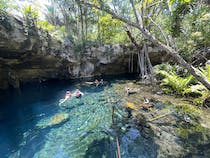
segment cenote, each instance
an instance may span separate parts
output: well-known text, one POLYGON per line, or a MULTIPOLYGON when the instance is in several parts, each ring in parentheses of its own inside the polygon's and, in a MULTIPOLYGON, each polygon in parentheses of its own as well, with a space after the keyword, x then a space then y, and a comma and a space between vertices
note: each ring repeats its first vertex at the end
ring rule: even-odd
POLYGON ((82 81, 78 82, 68 81, 51 81, 40 84, 36 83, 24 84, 21 89, 4 91, 1 95, 4 98, 1 98, 0 129, 0 152, 1 158, 20 158, 27 158, 31 157, 38 158, 75 158, 84 157, 91 158, 104 157, 111 158, 117 157, 117 152, 116 137, 118 137, 120 143, 121 157, 156 157, 156 147, 152 141, 141 136, 141 134, 134 123, 126 123, 125 119, 128 118, 128 112, 120 104, 119 97, 114 92, 112 86, 119 82, 124 82, 127 78, 120 78, 117 80, 109 77, 107 78, 104 86, 99 87, 85 86, 82 81), (59 100, 63 98, 67 89, 71 91, 75 90, 77 87, 85 94, 81 99, 73 98, 64 103, 66 105, 59 105, 59 100), (114 125, 112 121, 112 106, 115 106, 114 117, 114 125), (112 102, 108 101, 112 97, 112 102))
POLYGON ((190 0, 64 0, 0 0, 0 158, 210 158, 210 22, 210 0, 205 0, 200 1, 190 0), (78 90, 82 92, 80 98, 76 98, 78 90))

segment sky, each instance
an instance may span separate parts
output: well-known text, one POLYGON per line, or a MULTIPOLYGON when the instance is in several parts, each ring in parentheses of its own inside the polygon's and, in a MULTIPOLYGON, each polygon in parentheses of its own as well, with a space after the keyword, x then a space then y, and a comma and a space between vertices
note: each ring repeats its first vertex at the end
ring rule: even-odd
POLYGON ((45 5, 49 5, 50 4, 49 0, 13 0, 12 3, 13 4, 18 7, 14 9, 12 9, 11 13, 18 16, 22 17, 22 13, 21 12, 24 7, 27 6, 31 5, 32 7, 32 8, 36 9, 34 10, 39 12, 39 18, 42 20, 46 19, 45 18, 44 14, 45 12, 45 5))

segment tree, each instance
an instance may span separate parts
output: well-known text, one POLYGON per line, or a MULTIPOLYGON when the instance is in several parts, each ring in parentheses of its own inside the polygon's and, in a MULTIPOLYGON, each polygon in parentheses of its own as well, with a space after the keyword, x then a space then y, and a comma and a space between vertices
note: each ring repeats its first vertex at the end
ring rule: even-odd
MULTIPOLYGON (((200 71, 195 68, 190 64, 185 61, 174 48, 169 45, 169 40, 168 42, 167 38, 165 43, 161 41, 157 38, 145 27, 145 23, 141 21, 140 20, 138 24, 138 21, 134 22, 135 21, 126 18, 114 12, 108 4, 109 3, 105 3, 101 0, 96 3, 85 1, 81 0, 81 3, 87 6, 96 8, 100 10, 102 10, 112 15, 112 17, 122 21, 123 22, 129 25, 138 29, 145 37, 147 39, 153 43, 154 44, 161 48, 173 57, 179 64, 185 68, 199 81, 208 89, 210 90, 210 83, 205 76, 202 75, 200 71)), ((137 13, 136 9, 134 5, 131 5, 134 13, 136 12, 137 13)), ((148 18, 151 20, 150 16, 148 14, 147 18, 148 18)), ((148 0, 148 1, 146 0, 146 3, 150 1, 148 0)), ((156 1, 153 2, 156 3, 156 1)))

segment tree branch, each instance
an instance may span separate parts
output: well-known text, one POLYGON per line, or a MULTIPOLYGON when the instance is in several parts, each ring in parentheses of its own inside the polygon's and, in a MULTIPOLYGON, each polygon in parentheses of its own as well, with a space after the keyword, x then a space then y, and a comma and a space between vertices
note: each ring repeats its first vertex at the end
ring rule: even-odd
POLYGON ((169 42, 166 36, 159 25, 156 23, 155 22, 152 18, 148 16, 148 17, 153 24, 159 29, 167 44, 167 46, 169 46, 169 42))
POLYGON ((145 36, 145 37, 156 45, 163 49, 164 50, 174 58, 178 63, 184 67, 199 81, 209 90, 210 90, 210 83, 205 76, 202 75, 200 71, 195 69, 193 66, 188 63, 180 56, 178 52, 177 52, 172 48, 168 46, 161 42, 154 36, 145 28, 143 28, 143 25, 138 24, 127 19, 122 17, 121 16, 116 14, 108 8, 106 7, 101 7, 94 4, 88 3, 89 2, 84 2, 84 0, 81 0, 81 3, 90 7, 94 7, 97 9, 102 10, 112 15, 112 17, 121 21, 140 30, 145 36))
POLYGON ((129 28, 125 28, 125 30, 129 38, 134 45, 138 48, 140 48, 140 46, 136 41, 131 34, 131 32, 127 29, 129 28))
POLYGON ((139 20, 137 14, 133 1, 134 0, 130 0, 130 2, 132 6, 132 8, 134 8, 133 12, 134 10, 135 19, 136 17, 136 21, 139 25, 139 20))

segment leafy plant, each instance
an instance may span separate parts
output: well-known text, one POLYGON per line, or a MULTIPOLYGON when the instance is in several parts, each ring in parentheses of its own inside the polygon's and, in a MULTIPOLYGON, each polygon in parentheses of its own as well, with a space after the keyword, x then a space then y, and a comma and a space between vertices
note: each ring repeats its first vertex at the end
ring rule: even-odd
POLYGON ((159 72, 165 77, 162 81, 161 85, 166 86, 167 86, 171 87, 174 91, 175 92, 179 94, 184 95, 185 93, 185 89, 187 88, 191 81, 193 77, 194 76, 190 75, 186 77, 180 77, 174 72, 167 72, 162 70, 162 71, 159 72))
POLYGON ((31 6, 32 5, 27 5, 29 6, 25 6, 23 9, 23 14, 28 18, 35 20, 37 20, 38 16, 38 12, 34 10, 31 6))
POLYGON ((0 3, 0 13, 5 12, 8 7, 8 1, 6 0, 1 0, 0 3))
POLYGON ((56 29, 52 34, 51 32, 51 36, 55 38, 60 41, 63 41, 65 36, 66 36, 65 27, 64 26, 60 27, 56 28, 56 29))
POLYGON ((123 26, 124 24, 120 21, 112 18, 112 16, 108 14, 106 14, 102 16, 99 21, 100 26, 101 30, 101 32, 103 40, 104 41, 110 43, 108 42, 117 43, 124 42, 124 43, 128 41, 129 41, 127 36, 124 30, 123 31, 123 26))
POLYGON ((55 26, 51 24, 47 21, 39 21, 38 20, 37 25, 45 30, 49 31, 53 31, 55 28, 55 26))
POLYGON ((202 74, 207 77, 207 78, 210 82, 210 64, 206 64, 206 65, 205 69, 201 68, 198 69, 200 69, 202 74))
MULTIPOLYGON (((162 77, 161 84, 161 86, 165 86, 168 87, 174 92, 180 95, 185 95, 186 93, 186 89, 188 89, 189 84, 192 82, 193 78, 193 76, 192 75, 188 75, 183 77, 178 76, 176 72, 175 71, 177 67, 175 66, 171 66, 167 64, 161 64, 160 66, 155 68, 155 73, 162 77)), ((168 89, 167 90, 168 92, 168 89)))
MULTIPOLYGON (((209 100, 210 98, 210 92, 206 87, 205 88, 202 84, 198 83, 195 85, 191 85, 189 88, 185 89, 185 93, 191 93, 199 95, 201 97, 199 97, 194 100, 194 104, 195 103, 198 105, 209 106, 204 104, 207 104, 207 100, 209 100)), ((205 68, 206 69, 202 68, 199 68, 202 74, 210 81, 210 66, 208 63, 205 68)))

